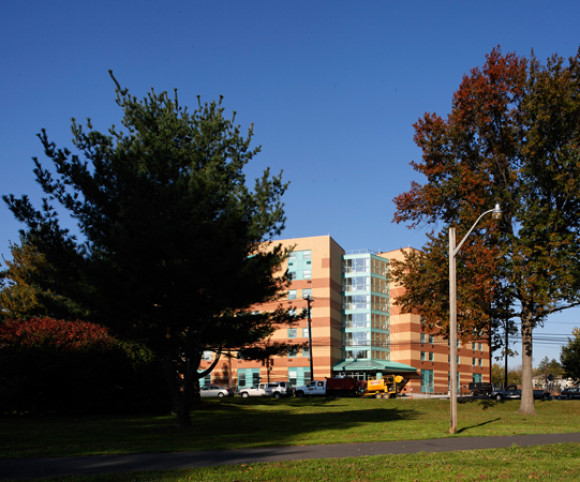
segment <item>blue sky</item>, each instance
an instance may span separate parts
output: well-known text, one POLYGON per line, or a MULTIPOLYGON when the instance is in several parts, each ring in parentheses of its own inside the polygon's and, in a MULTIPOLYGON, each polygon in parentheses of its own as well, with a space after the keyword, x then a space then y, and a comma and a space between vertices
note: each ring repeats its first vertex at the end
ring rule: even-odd
MULTIPOLYGON (((555 53, 567 57, 575 54, 580 44, 578 24, 580 3, 576 1, 339 1, 201 1, 197 0, 137 1, 5 1, 0 7, 0 58, 4 63, 0 82, 0 192, 41 197, 32 173, 32 156, 43 157, 37 134, 42 127, 59 146, 70 146, 70 119, 91 117, 96 128, 103 130, 120 121, 120 111, 114 103, 114 86, 107 72, 111 68, 122 85, 141 98, 152 86, 158 91, 178 89, 182 104, 195 105, 197 95, 207 102, 223 95, 227 111, 237 111, 237 120, 244 128, 254 123, 254 143, 263 147, 247 172, 252 179, 268 165, 292 183, 285 199, 288 220, 284 238, 329 234, 346 250, 391 250, 407 246, 422 247, 426 232, 393 224, 393 197, 409 189, 411 180, 424 181, 408 164, 421 156, 413 141, 413 124, 425 111, 445 115, 463 75, 484 62, 485 54, 499 44, 503 51, 529 55, 532 50, 542 60, 555 53)), ((580 326, 580 309, 551 318, 535 343, 535 364, 545 356, 559 358, 560 346, 574 326, 580 326)), ((19 225, 5 206, 0 205, 0 255, 9 256, 8 243, 18 241, 19 225)))

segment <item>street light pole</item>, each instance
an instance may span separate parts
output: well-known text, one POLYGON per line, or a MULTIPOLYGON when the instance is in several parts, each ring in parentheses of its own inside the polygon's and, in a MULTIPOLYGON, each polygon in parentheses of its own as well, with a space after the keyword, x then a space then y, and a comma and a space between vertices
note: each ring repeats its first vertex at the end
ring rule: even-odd
POLYGON ((456 300, 456 256, 462 246, 468 237, 479 222, 485 215, 491 213, 494 219, 500 219, 502 214, 500 205, 496 204, 494 209, 482 213, 456 247, 456 232, 455 227, 449 226, 449 328, 450 350, 450 426, 449 434, 455 434, 457 427, 457 323, 456 300))
POLYGON ((455 247, 456 236, 455 227, 449 227, 449 336, 450 358, 450 426, 449 434, 455 434, 457 425, 457 333, 456 302, 456 270, 455 247))

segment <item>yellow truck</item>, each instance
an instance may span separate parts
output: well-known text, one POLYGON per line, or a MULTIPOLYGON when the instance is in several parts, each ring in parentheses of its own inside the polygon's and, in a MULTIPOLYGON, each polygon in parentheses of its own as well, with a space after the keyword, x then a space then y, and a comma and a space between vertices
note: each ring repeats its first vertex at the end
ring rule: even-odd
POLYGON ((378 379, 370 379, 366 381, 366 387, 361 395, 364 397, 387 398, 395 398, 399 394, 406 384, 406 380, 401 375, 388 375, 378 379))

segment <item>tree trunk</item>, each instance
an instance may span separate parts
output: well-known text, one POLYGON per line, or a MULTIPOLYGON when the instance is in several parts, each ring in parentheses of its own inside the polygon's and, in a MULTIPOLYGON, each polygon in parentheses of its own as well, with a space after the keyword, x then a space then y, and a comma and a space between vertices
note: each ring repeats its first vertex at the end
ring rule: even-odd
POLYGON ((211 365, 207 369, 202 372, 198 372, 201 356, 201 350, 192 350, 189 354, 173 357, 169 353, 163 357, 163 364, 164 374, 169 390, 174 410, 176 414, 178 427, 184 429, 188 428, 192 426, 191 412, 195 404, 200 405, 200 396, 199 379, 204 377, 213 370, 219 361, 222 349, 220 348, 216 353, 215 359, 211 365))
POLYGON ((200 379, 198 376, 194 376, 191 384, 192 386, 192 407, 195 407, 201 405, 200 383, 200 379))
POLYGON ((192 405, 188 398, 186 394, 181 394, 178 398, 178 402, 176 408, 177 424, 180 429, 186 429, 192 427, 191 414, 191 407, 192 405))
POLYGON ((191 370, 190 376, 191 376, 189 384, 192 391, 191 395, 192 401, 192 407, 197 405, 198 407, 201 403, 200 388, 200 384, 199 380, 203 378, 213 371, 213 370, 218 363, 220 359, 222 351, 221 346, 215 353, 215 357, 213 362, 207 369, 202 372, 198 372, 199 365, 201 360, 201 351, 192 364, 196 368, 191 370))
POLYGON ((533 329, 532 313, 530 308, 523 305, 522 309, 521 324, 522 348, 522 381, 521 400, 519 412, 528 415, 536 415, 533 394, 533 384, 532 357, 533 339, 532 335, 533 329))
POLYGON ((172 401, 174 410, 176 414, 178 427, 183 429, 191 426, 191 389, 187 390, 186 376, 182 379, 177 368, 176 362, 168 355, 163 358, 163 365, 164 373, 172 401))
POLYGON ((509 353, 510 353, 508 348, 509 346, 509 333, 508 329, 509 321, 510 320, 506 319, 505 330, 505 343, 504 352, 505 350, 504 357, 504 384, 503 388, 506 389, 508 385, 508 365, 509 353))

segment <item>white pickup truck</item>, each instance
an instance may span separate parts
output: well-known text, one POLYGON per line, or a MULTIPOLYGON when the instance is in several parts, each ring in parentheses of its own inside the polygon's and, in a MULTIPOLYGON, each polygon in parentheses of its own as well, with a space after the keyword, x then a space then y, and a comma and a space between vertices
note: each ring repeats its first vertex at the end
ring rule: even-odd
POLYGON ((254 397, 260 397, 271 396, 267 389, 267 383, 262 383, 258 385, 253 387, 245 387, 238 390, 239 395, 243 398, 254 397))
POLYGON ((312 381, 306 385, 296 387, 295 393, 297 397, 310 396, 323 396, 327 394, 326 389, 326 381, 312 381))
POLYGON ((361 383, 358 379, 342 377, 344 378, 328 378, 325 380, 315 380, 306 385, 296 387, 295 391, 296 397, 311 396, 354 396, 359 394, 361 389, 361 383))

